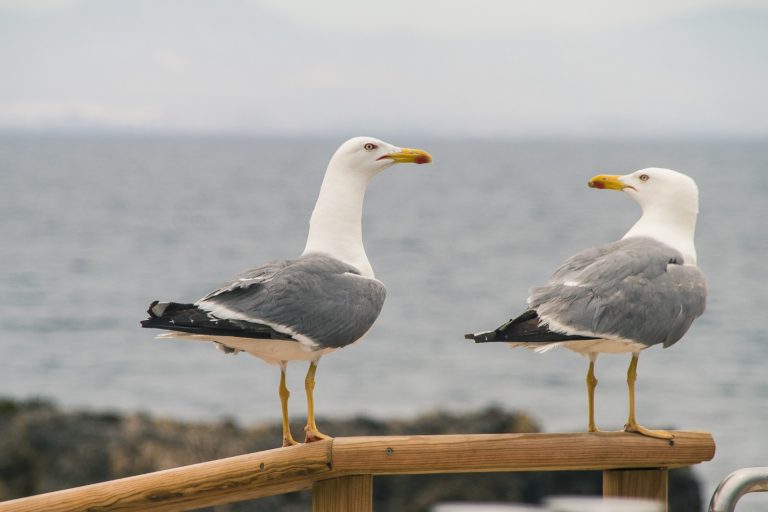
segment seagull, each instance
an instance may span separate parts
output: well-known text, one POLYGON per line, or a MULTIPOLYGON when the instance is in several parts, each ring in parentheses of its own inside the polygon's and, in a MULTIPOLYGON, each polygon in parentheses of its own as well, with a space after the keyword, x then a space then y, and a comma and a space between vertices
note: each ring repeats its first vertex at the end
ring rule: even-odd
POLYGON ((149 317, 141 322, 142 327, 169 330, 162 337, 213 341, 224 353, 247 352, 269 363, 280 367, 281 375, 279 387, 282 415, 283 447, 298 444, 292 436, 288 421, 288 400, 290 394, 285 382, 287 363, 291 361, 310 361, 305 383, 308 408, 305 443, 329 438, 318 430, 315 420, 313 395, 317 365, 321 357, 360 339, 369 331, 381 311, 386 293, 384 284, 376 278, 363 246, 361 220, 365 192, 371 178, 396 163, 429 163, 433 159, 426 151, 398 147, 371 137, 355 137, 341 145, 329 162, 312 216, 304 252, 296 259, 275 261, 247 270, 194 303, 152 302, 148 310, 149 317))
POLYGON ((694 235, 698 211, 698 189, 694 180, 679 172, 661 168, 647 168, 625 175, 597 175, 588 181, 591 188, 622 191, 638 202, 642 210, 642 216, 620 240, 579 252, 565 261, 543 286, 532 288, 525 312, 494 330, 464 336, 477 342, 509 342, 512 347, 525 347, 542 353, 561 345, 589 358, 589 365, 586 379, 588 395, 588 431, 597 432, 594 415, 594 394, 597 383, 594 370, 599 353, 632 353, 627 375, 629 398, 629 416, 624 430, 662 439, 672 439, 670 432, 646 429, 637 422, 635 414, 635 386, 639 355, 642 350, 659 344, 666 348, 680 340, 692 324, 705 310, 707 291, 706 281, 697 263, 694 235))

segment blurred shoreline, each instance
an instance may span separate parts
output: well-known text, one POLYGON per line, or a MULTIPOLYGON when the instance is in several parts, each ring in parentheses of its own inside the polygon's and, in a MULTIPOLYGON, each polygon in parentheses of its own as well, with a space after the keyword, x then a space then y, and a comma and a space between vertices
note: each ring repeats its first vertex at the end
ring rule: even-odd
MULTIPOLYGON (((0 398, 0 501, 6 500, 274 448, 279 446, 281 435, 278 421, 245 427, 230 420, 214 422, 183 422, 142 413, 90 412, 62 410, 44 399, 21 401, 0 398)), ((425 512, 439 502, 473 501, 539 503, 548 496, 566 494, 596 495, 601 493, 601 472, 506 473, 377 477, 374 494, 375 511, 425 512)), ((379 420, 364 416, 342 419, 319 418, 321 429, 336 436, 506 433, 539 431, 539 426, 525 413, 489 407, 463 414, 436 411, 407 419, 379 420)), ((695 470, 684 468, 670 471, 670 512, 688 512, 701 509, 701 491, 695 470)), ((297 512, 311 510, 311 498, 307 491, 216 507, 216 511, 270 511, 297 512)), ((301 433, 302 425, 294 421, 292 427, 295 434, 301 433)))

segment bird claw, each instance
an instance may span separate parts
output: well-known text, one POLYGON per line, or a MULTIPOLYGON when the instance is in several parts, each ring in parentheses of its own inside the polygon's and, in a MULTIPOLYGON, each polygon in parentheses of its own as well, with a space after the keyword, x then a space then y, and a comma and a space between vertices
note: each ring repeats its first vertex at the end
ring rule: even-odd
POLYGON ((306 432, 305 443, 315 442, 327 439, 331 439, 331 436, 326 435, 316 430, 311 430, 307 429, 306 432))
POLYGON ((666 440, 671 440, 675 437, 670 432, 663 430, 651 430, 644 427, 640 425, 635 423, 636 424, 629 424, 625 425, 624 431, 637 433, 649 437, 656 438, 666 440))
POLYGON ((282 442, 282 446, 284 447, 288 447, 297 445, 302 444, 292 438, 286 438, 284 437, 282 442))

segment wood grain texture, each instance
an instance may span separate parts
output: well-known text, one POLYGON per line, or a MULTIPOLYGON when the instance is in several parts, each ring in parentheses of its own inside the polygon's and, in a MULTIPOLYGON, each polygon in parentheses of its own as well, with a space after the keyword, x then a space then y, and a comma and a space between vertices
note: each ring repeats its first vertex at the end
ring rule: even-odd
POLYGON ((372 495, 373 491, 371 475, 353 475, 316 482, 313 486, 313 512, 372 512, 372 495))
POLYGON ((398 474, 509 471, 597 470, 605 469, 675 467, 696 464, 714 457, 714 441, 708 432, 674 432, 674 442, 651 438, 631 433, 619 432, 541 434, 505 434, 371 437, 339 438, 334 440, 332 464, 335 471, 345 473, 398 474))
POLYGON ((603 496, 608 497, 620 497, 643 498, 661 502, 667 507, 668 501, 668 469, 664 468, 657 469, 608 470, 603 472, 603 496))
MULTIPOLYGON (((317 481, 318 505, 326 508, 333 505, 323 497, 332 491, 342 503, 345 499, 363 500, 369 494, 370 475, 515 471, 600 470, 680 467, 711 460, 716 449, 710 433, 675 431, 673 443, 636 434, 619 432, 544 434, 505 434, 363 437, 340 438, 234 457, 0 503, 0 512, 137 511, 180 511, 308 489, 317 481), (360 479, 342 479, 360 474, 360 479)), ((619 481, 616 485, 623 489, 631 485, 619 481)))
POLYGON ((110 511, 179 511, 308 489, 321 475, 330 473, 330 452, 332 441, 328 440, 310 444, 271 450, 208 462, 35 496, 0 503, 0 512, 58 512, 81 511, 95 512, 110 511))

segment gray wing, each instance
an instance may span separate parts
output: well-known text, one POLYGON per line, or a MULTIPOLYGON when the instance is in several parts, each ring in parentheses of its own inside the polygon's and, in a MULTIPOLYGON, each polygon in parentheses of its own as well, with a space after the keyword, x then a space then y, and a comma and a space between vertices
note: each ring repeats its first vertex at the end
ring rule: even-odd
POLYGON ((336 348, 345 346, 362 337, 371 327, 381 311, 386 294, 384 285, 377 280, 361 276, 357 269, 331 257, 319 254, 310 254, 297 259, 271 263, 245 272, 196 303, 197 307, 206 311, 217 318, 265 324, 300 341, 308 341, 317 348, 336 348))
POLYGON ((270 262, 260 266, 249 269, 236 276, 230 281, 224 284, 219 288, 211 292, 203 298, 198 301, 198 303, 211 299, 219 295, 239 289, 246 289, 252 286, 256 286, 267 282, 274 278, 276 274, 291 264, 295 260, 280 260, 270 262))
POLYGON ((683 264, 683 256, 672 248, 648 238, 637 237, 623 240, 585 251, 572 257, 561 266, 546 285, 532 289, 528 304, 550 328, 572 334, 611 338, 621 338, 642 343, 649 346, 661 343, 666 347, 672 345, 682 337, 693 322, 705 310, 707 289, 703 274, 697 267, 683 264))

